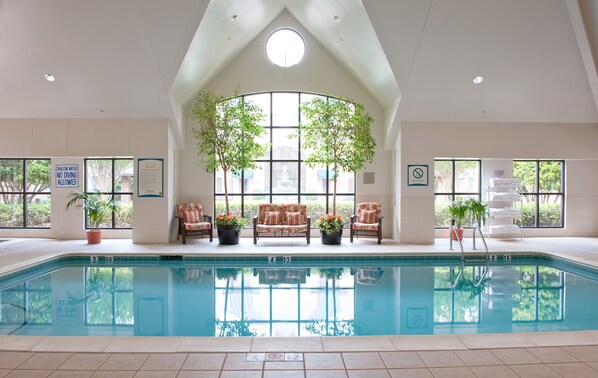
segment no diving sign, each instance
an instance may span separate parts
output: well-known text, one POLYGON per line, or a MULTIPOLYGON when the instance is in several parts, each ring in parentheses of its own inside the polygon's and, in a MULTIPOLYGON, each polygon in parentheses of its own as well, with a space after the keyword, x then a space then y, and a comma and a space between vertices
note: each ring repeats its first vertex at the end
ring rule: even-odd
POLYGON ((428 186, 428 165, 408 165, 408 186, 428 186))

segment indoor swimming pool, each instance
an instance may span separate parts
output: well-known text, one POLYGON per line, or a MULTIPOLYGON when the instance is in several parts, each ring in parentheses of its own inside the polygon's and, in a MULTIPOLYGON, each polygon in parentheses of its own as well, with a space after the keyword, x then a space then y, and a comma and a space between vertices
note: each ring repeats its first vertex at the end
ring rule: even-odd
POLYGON ((519 256, 499 256, 493 261, 482 259, 463 263, 459 257, 375 257, 338 259, 313 257, 286 261, 280 256, 274 261, 265 258, 189 258, 178 256, 134 258, 130 257, 88 256, 62 258, 0 279, 0 334, 27 335, 243 336, 315 336, 454 334, 589 330, 598 329, 598 304, 590 299, 598 290, 598 274, 590 268, 551 258, 519 256))

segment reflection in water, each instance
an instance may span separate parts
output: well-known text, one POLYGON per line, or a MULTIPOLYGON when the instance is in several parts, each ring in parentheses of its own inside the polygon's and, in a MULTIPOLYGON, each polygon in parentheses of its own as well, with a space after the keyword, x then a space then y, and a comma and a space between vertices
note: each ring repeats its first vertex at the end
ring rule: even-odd
POLYGON ((327 267, 261 266, 257 267, 155 266, 126 267, 98 265, 87 267, 67 267, 36 277, 31 277, 0 291, 0 332, 4 334, 161 335, 248 336, 277 336, 398 334, 471 333, 553 330, 598 329, 598 321, 595 316, 598 305, 587 300, 598 287, 598 282, 545 266, 477 266, 327 267))

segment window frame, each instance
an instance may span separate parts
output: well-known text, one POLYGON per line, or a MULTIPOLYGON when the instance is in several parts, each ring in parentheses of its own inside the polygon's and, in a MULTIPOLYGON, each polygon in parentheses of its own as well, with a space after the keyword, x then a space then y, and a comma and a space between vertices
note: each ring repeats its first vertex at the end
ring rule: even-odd
MULTIPOLYGON (((273 202, 273 197, 280 196, 297 196, 297 203, 301 203, 301 199, 306 196, 325 197, 326 204, 325 209, 326 214, 330 213, 332 198, 332 188, 330 180, 332 171, 330 167, 325 167, 326 172, 325 179, 325 189, 322 193, 312 192, 302 192, 301 184, 302 174, 301 167, 304 162, 301 147, 301 138, 300 133, 297 137, 297 149, 298 147, 297 159, 273 159, 273 148, 273 130, 299 130, 302 114, 300 107, 302 103, 302 96, 320 96, 327 99, 335 97, 316 93, 309 92, 287 91, 267 91, 265 92, 257 92, 244 94, 239 96, 243 98, 255 95, 265 94, 269 94, 269 103, 270 109, 267 121, 268 126, 263 126, 269 133, 269 140, 270 146, 266 158, 261 158, 254 160, 257 163, 265 163, 269 165, 269 192, 264 192, 246 193, 244 182, 246 173, 244 170, 239 177, 241 181, 240 192, 232 192, 229 185, 229 200, 240 197, 241 201, 241 217, 246 217, 245 200, 246 197, 255 197, 264 196, 270 204, 273 202), (275 94, 296 94, 298 111, 297 125, 291 126, 278 126, 274 125, 274 119, 275 113, 273 110, 274 99, 273 98, 275 94), (285 163, 294 164, 298 167, 297 172, 297 192, 291 193, 273 193, 273 186, 274 180, 273 169, 275 163, 285 163)), ((336 192, 337 197, 353 197, 353 214, 355 213, 356 199, 356 175, 354 171, 353 174, 352 192, 336 192)), ((214 193, 214 210, 216 214, 218 199, 224 200, 224 193, 216 193, 217 181, 217 174, 215 171, 213 175, 214 193)), ((311 226, 312 230, 316 228, 314 219, 312 219, 311 226)), ((347 228, 349 219, 345 219, 345 223, 344 228, 347 228)), ((245 228, 251 228, 251 224, 247 224, 245 228)))
MULTIPOLYGON (((447 161, 452 163, 452 192, 437 192, 434 189, 434 203, 436 203, 436 196, 451 196, 451 201, 455 201, 456 196, 471 196, 469 197, 477 196, 478 199, 482 199, 482 159, 466 159, 452 158, 454 159, 446 158, 438 158, 433 160, 436 166, 436 162, 447 161), (454 189, 456 189, 456 169, 455 171, 456 162, 461 162, 463 161, 473 161, 478 162, 479 177, 478 182, 478 192, 458 192, 454 189)), ((441 227, 435 225, 435 229, 449 229, 449 227, 441 227)), ((471 228, 471 226, 463 226, 463 228, 471 228)))
MULTIPOLYGON (((135 174, 135 161, 133 157, 104 158, 95 158, 91 157, 84 159, 84 167, 85 171, 84 178, 84 192, 87 194, 95 194, 111 196, 113 198, 117 195, 130 195, 132 202, 134 197, 133 185, 130 192, 115 192, 115 163, 119 160, 130 160, 133 164, 133 178, 135 174), (88 179, 87 175, 88 171, 88 166, 87 164, 89 160, 95 161, 102 160, 107 161, 111 161, 111 192, 92 192, 88 191, 88 179)), ((132 230, 132 225, 129 227, 116 227, 116 212, 112 210, 111 219, 111 227, 100 227, 99 230, 132 230)), ((89 227, 87 214, 85 211, 85 229, 92 229, 89 227)))
MULTIPOLYGON (((521 293, 526 292, 532 292, 534 300, 534 319, 528 320, 512 320, 513 323, 529 323, 540 322, 544 323, 551 322, 563 322, 565 319, 565 313, 564 309, 566 292, 565 287, 566 277, 566 273, 562 271, 559 271, 559 286, 543 286, 538 283, 539 271, 540 266, 533 266, 534 270, 534 281, 533 286, 528 287, 524 287, 517 283, 516 284, 520 287, 521 293), (539 299, 539 294, 541 290, 548 291, 558 291, 559 295, 559 318, 547 320, 539 319, 539 313, 538 309, 539 299)), ((519 307, 513 307, 511 311, 515 311, 519 307)), ((513 313, 511 317, 515 317, 513 313)), ((543 266, 549 268, 548 266, 543 266)))
POLYGON ((50 196, 50 203, 52 200, 52 165, 50 158, 0 158, 0 160, 21 161, 23 172, 22 191, 4 191, 0 190, 0 195, 5 194, 14 194, 23 196, 23 222, 21 226, 0 226, 0 229, 51 229, 51 219, 50 221, 50 225, 46 227, 32 226, 28 226, 28 204, 27 197, 30 195, 34 195, 41 194, 50 196), (46 161, 50 164, 49 191, 39 192, 33 192, 27 191, 28 167, 28 161, 46 161))
MULTIPOLYGON (((116 323, 117 313, 117 300, 116 298, 118 294, 129 294, 133 295, 133 289, 117 289, 116 284, 117 269, 128 268, 126 267, 113 267, 100 266, 96 267, 83 267, 84 278, 84 292, 88 294, 89 288, 89 278, 91 269, 96 268, 100 268, 111 269, 111 283, 116 288, 110 293, 111 299, 111 323, 90 323, 90 308, 89 303, 90 299, 86 298, 84 303, 85 325, 88 326, 110 326, 128 328, 132 328, 135 324, 135 314, 133 314, 132 323, 116 323)), ((135 307, 133 302, 133 308, 135 307)))
POLYGON ((533 226, 527 226, 522 224, 522 228, 533 229, 557 229, 565 227, 565 202, 566 198, 565 193, 565 160, 555 159, 513 159, 513 165, 517 162, 535 162, 535 192, 525 192, 519 191, 519 194, 523 197, 531 197, 535 198, 535 221, 533 226), (550 195, 559 196, 562 198, 562 202, 560 218, 561 221, 559 226, 542 226, 539 224, 540 216, 540 202, 539 200, 541 195, 550 195), (560 184, 561 190, 560 192, 540 192, 540 162, 561 162, 561 180, 560 184))

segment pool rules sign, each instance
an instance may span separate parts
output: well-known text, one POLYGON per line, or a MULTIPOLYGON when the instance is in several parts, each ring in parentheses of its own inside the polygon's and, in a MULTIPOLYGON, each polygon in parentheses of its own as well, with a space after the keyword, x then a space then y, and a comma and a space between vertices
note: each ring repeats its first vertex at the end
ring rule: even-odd
POLYGON ((57 188, 75 188, 79 187, 79 164, 57 164, 55 167, 55 180, 57 188))

